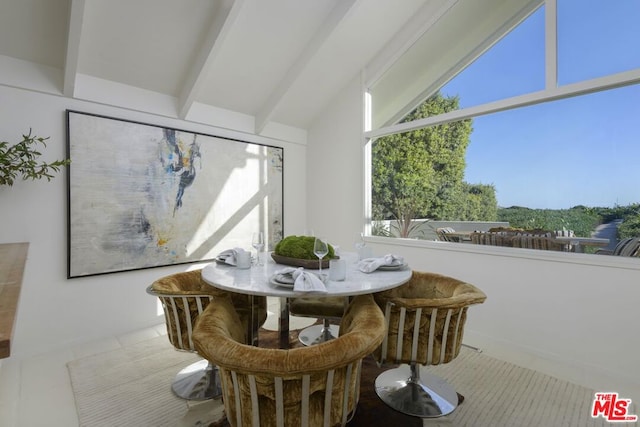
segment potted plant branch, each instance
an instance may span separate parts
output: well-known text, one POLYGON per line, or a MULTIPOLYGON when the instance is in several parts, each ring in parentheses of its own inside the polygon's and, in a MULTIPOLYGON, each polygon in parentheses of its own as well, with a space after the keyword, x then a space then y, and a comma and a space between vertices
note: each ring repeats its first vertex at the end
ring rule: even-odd
POLYGON ((24 180, 29 179, 35 180, 45 178, 49 181, 54 177, 54 173, 59 171, 70 163, 70 159, 59 160, 49 163, 38 161, 41 152, 37 150, 39 145, 46 146, 46 141, 49 137, 44 138, 36 136, 32 136, 30 128, 28 135, 23 135, 22 141, 12 145, 8 142, 4 141, 0 141, 0 185, 5 185, 12 186, 16 178, 20 177, 24 180))

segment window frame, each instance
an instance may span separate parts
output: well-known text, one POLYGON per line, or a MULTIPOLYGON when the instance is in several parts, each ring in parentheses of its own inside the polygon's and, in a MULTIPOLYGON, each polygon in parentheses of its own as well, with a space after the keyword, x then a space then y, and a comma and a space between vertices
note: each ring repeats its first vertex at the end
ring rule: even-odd
MULTIPOLYGON (((367 241, 408 246, 415 246, 455 251, 488 254, 520 258, 563 261, 579 264, 611 266, 640 270, 640 264, 634 259, 622 259, 623 257, 594 256, 590 254, 581 254, 532 250, 472 245, 461 245, 453 243, 421 240, 371 236, 372 211, 371 204, 371 177, 372 141, 383 136, 411 131, 419 129, 514 109, 613 89, 640 83, 640 68, 564 85, 558 85, 557 36, 557 0, 545 0, 540 7, 545 7, 545 88, 539 91, 499 100, 409 122, 395 124, 371 130, 371 104, 370 85, 363 81, 363 104, 364 118, 363 122, 364 202, 364 230, 367 241)), ((454 77, 459 70, 451 70, 449 76, 444 76, 438 81, 445 82, 454 77)), ((508 33, 512 28, 503 28, 503 32, 496 36, 496 41, 508 33)))

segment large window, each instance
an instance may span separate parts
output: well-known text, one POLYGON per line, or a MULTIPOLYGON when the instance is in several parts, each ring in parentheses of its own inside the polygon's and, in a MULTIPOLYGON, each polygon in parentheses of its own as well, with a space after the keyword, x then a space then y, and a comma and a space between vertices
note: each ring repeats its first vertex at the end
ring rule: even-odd
MULTIPOLYGON (((474 10, 478 24, 469 28, 470 33, 488 35, 484 38, 451 43, 458 56, 445 67, 429 64, 430 68, 444 71, 424 79, 424 73, 416 70, 417 87, 404 64, 402 78, 412 83, 403 85, 392 68, 376 82, 370 82, 372 128, 366 131, 371 151, 371 233, 432 240, 448 238, 436 232, 437 228, 465 230, 464 236, 449 241, 471 241, 468 231, 496 229, 562 237, 569 235, 585 238, 583 246, 570 241, 554 249, 592 252, 613 247, 621 239, 640 235, 640 189, 636 173, 640 164, 640 146, 635 125, 640 114, 640 48, 632 40, 640 40, 640 2, 632 0, 605 1, 556 0, 544 2, 520 2, 521 6, 502 13, 500 22, 492 21, 492 33, 478 10, 474 10), (396 84, 399 96, 393 98, 388 88, 396 84), (416 97, 406 96, 406 87, 416 92, 416 97), (597 238, 610 238, 609 246, 597 238), (467 56, 457 48, 466 45, 467 56)), ((464 19, 469 2, 462 0, 439 20, 440 25, 453 24, 446 19, 464 19)), ((427 31, 423 37, 435 37, 437 33, 427 31)), ((491 0, 481 0, 489 8, 491 0)), ((435 49, 432 58, 439 58, 435 49)))

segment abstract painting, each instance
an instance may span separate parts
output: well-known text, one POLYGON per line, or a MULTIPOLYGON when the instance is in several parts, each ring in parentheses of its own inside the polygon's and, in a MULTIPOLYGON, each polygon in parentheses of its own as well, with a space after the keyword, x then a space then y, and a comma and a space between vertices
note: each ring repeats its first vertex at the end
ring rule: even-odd
POLYGON ((250 250, 252 232, 264 231, 269 251, 283 236, 283 148, 268 145, 67 110, 67 150, 71 161, 68 177, 68 274, 70 278, 210 260, 223 250, 240 247, 250 250))

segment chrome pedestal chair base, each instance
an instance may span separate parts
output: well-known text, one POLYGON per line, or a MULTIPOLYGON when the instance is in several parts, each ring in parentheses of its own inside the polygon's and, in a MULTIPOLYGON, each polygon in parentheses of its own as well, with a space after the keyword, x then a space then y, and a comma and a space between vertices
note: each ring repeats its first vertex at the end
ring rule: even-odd
POLYGON ((221 385, 217 367, 210 364, 207 360, 203 359, 188 366, 180 371, 176 376, 172 384, 172 390, 178 397, 189 400, 206 400, 221 397, 221 385))
POLYGON ((339 334, 339 326, 329 324, 329 321, 325 319, 322 325, 313 325, 302 330, 299 334, 299 340, 303 345, 308 346, 317 344, 337 338, 339 334))
POLYGON ((443 379, 427 372, 426 368, 414 363, 410 365, 403 364, 396 368, 383 372, 376 378, 375 385, 376 392, 380 399, 393 409, 408 415, 424 418, 431 418, 444 416, 450 414, 458 405, 458 396, 455 390, 443 379))

